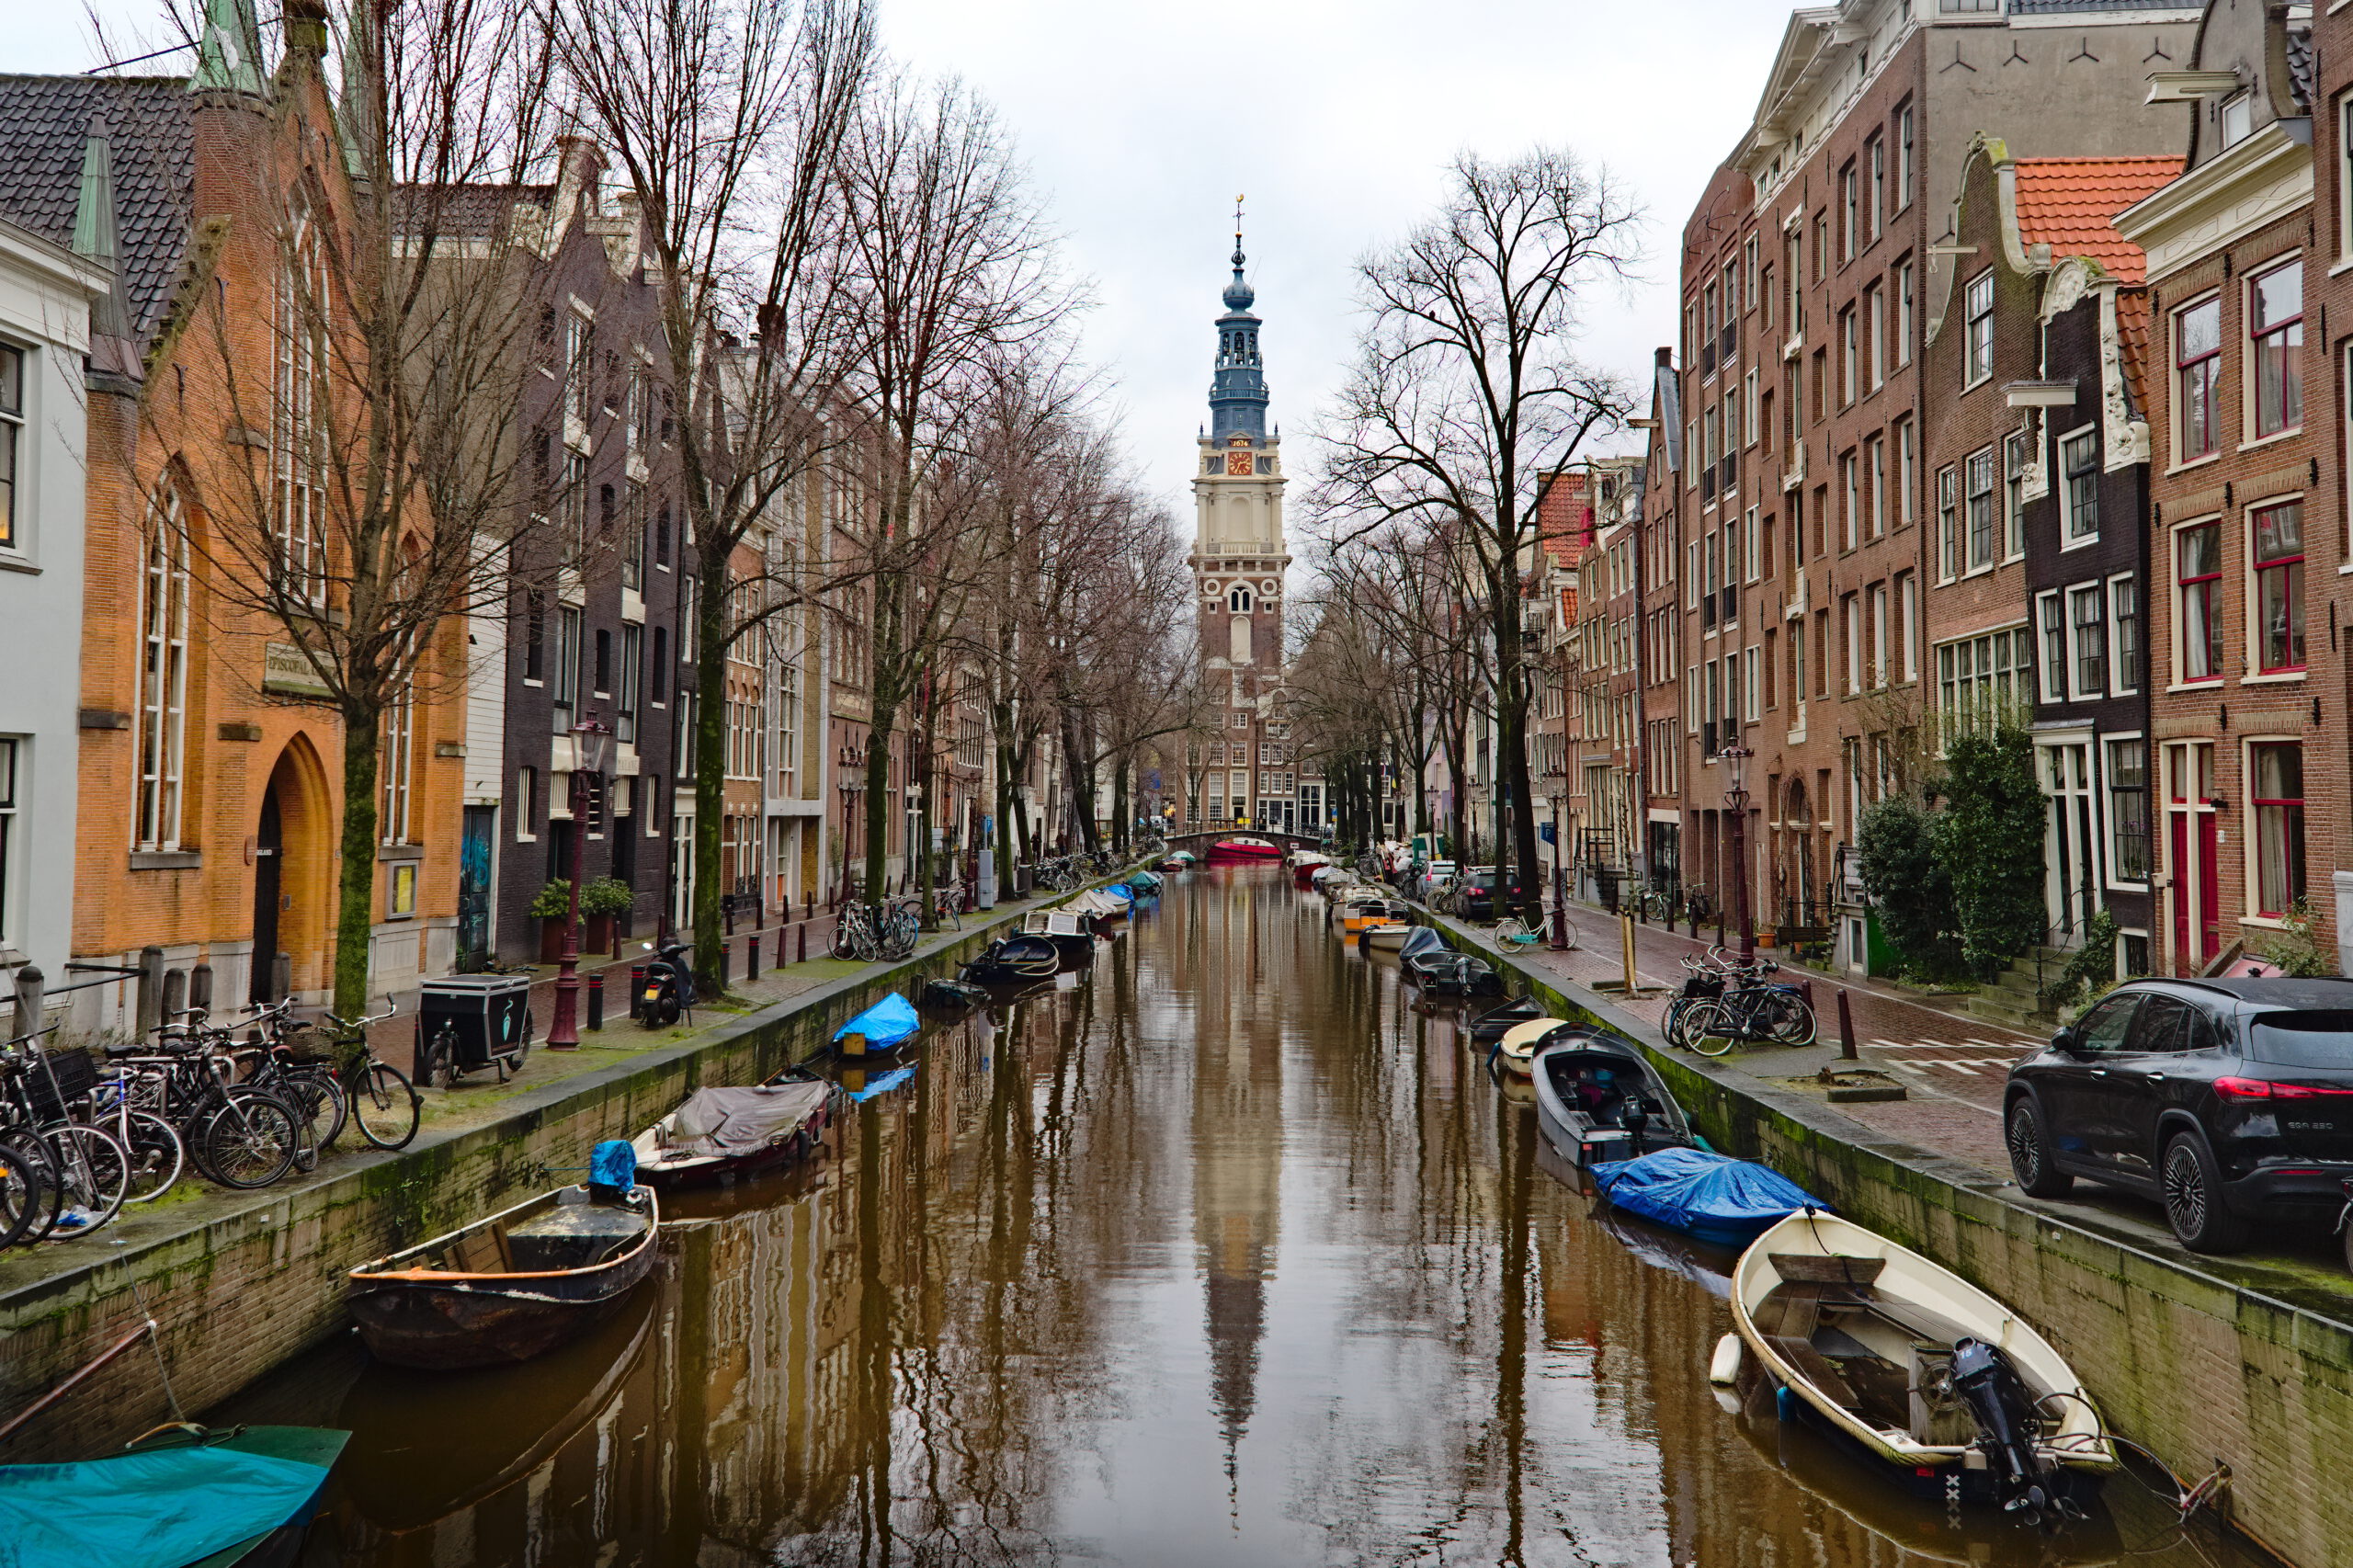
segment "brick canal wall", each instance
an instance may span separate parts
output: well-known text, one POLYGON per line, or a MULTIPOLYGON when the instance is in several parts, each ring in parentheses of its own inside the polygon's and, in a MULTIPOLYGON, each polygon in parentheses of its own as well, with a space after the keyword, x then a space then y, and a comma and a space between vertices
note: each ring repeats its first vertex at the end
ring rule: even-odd
POLYGON ((1556 1016, 1607 1025, 1640 1041, 1688 1113, 1719 1149, 1770 1165, 1833 1203, 1842 1214, 1933 1258, 2019 1311, 2071 1361, 2117 1433, 2148 1449, 2191 1482, 2222 1462, 2230 1467, 2229 1517, 2272 1552, 2310 1568, 2353 1560, 2353 1280, 2314 1273, 2308 1282, 2281 1278, 2282 1267, 2154 1252, 2129 1234, 2106 1231, 2097 1210, 2030 1203, 1979 1169, 1889 1139, 1808 1096, 1717 1074, 1700 1059, 1668 1051, 1651 1027, 1590 993, 1565 994, 1528 969, 1466 942, 1458 944, 1514 970, 1556 1016))
MULTIPOLYGON (((549 1169, 585 1168, 593 1143, 642 1131, 700 1085, 751 1084, 827 1048, 834 1029, 894 988, 912 994, 929 975, 948 975, 1018 916, 1010 915, 891 969, 835 983, 665 1049, 523 1095, 496 1122, 436 1136, 428 1129, 410 1149, 347 1164, 327 1178, 257 1191, 231 1211, 138 1247, 108 1249, 105 1234, 54 1256, 68 1267, 0 1294, 0 1415, 17 1413, 153 1314, 179 1407, 194 1416, 308 1346, 347 1327, 342 1278, 350 1267, 540 1193, 562 1179, 549 1169)), ((172 1416, 153 1353, 134 1347, 11 1438, 1 1458, 98 1455, 172 1416)))

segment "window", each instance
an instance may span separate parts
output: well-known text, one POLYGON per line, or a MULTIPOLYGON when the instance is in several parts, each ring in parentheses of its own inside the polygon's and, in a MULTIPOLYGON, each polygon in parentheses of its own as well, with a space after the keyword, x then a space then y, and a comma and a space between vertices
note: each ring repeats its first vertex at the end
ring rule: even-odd
POLYGON ((2042 653, 2040 683, 2041 699, 2047 703, 2063 702, 2068 699, 2063 679, 2066 667, 2066 635, 2059 593, 2054 590, 2039 595, 2037 601, 2037 616, 2040 630, 2042 653))
POLYGON ((1862 690, 1864 664, 1862 611, 1859 595, 1847 594, 1842 598, 1842 615, 1846 675, 1846 693, 1851 697, 1862 690))
POLYGON ((626 624, 621 628, 620 681, 617 698, 616 740, 621 744, 634 744, 637 739, 637 724, 642 673, 643 627, 634 624, 626 624))
POLYGON ((523 674, 526 682, 543 683, 545 676, 544 644, 545 641, 545 597, 542 591, 534 588, 523 590, 525 625, 523 674))
POLYGON ((580 609, 568 606, 559 608, 552 686, 552 726, 559 734, 573 728, 577 703, 580 670, 582 618, 580 609))
POLYGON ((2060 446, 2060 466, 2063 478, 2063 530, 2065 541, 2070 545, 2096 539, 2099 528, 2097 484, 2099 472, 2098 446, 2096 431, 2090 427, 2063 437, 2060 446))
POLYGON ((2031 648, 2028 628, 2020 626, 1939 645, 1936 651, 1939 707, 1947 740, 1965 731, 1987 729, 2030 700, 2031 648))
POLYGON ((2013 560, 2023 557, 2025 548, 2024 487, 2027 472, 2033 457, 2033 438, 2030 430, 2021 429, 2006 436, 2003 444, 2004 486, 2004 558, 2013 560))
POLYGON ((1887 210, 1886 197, 1887 158, 1883 136, 1874 135, 1869 142, 1867 150, 1868 188, 1868 222, 1870 237, 1875 241, 1881 232, 1884 216, 1887 210))
POLYGON ((586 441, 592 403, 592 329, 589 320, 575 310, 566 313, 564 386, 564 403, 567 419, 567 439, 575 442, 586 441))
POLYGON ((2259 915, 2274 918, 2289 914, 2306 894, 2306 874, 2303 830, 2303 790, 2301 744, 2293 743, 2258 743, 2249 746, 2250 797, 2254 816, 2256 903, 2259 915))
POLYGON ((593 637, 594 660, 591 687, 594 694, 600 697, 608 696, 612 688, 612 662, 613 640, 609 629, 597 629, 593 637))
POLYGON ((2107 768, 2110 807, 2110 877, 2117 881, 2142 881, 2148 878, 2149 846, 2146 776, 2146 743, 2139 738, 2107 742, 2107 768))
POLYGON ((1840 261, 1853 261, 1859 244, 1860 222, 1859 173, 1854 165, 1849 164, 1841 172, 1841 210, 1840 261))
POLYGON ((2338 101, 2337 197, 2338 253, 2340 256, 2353 256, 2353 92, 2340 95, 2338 101))
POLYGON ((1907 417, 1896 423, 1895 515, 1897 528, 1907 527, 1915 521, 1917 458, 1915 425, 1907 417))
POLYGON ((2241 93, 2222 105, 2220 109, 2221 144, 2226 149, 2244 140, 2251 133, 2253 102, 2251 93, 2241 93))
POLYGON ((1841 358, 1841 381, 1839 394, 1841 405, 1852 404, 1861 393, 1858 311, 1850 306, 1839 316, 1839 336, 1841 358))
POLYGON ((1899 574, 1902 658, 1903 678, 1908 682, 1916 679, 1919 674, 1918 656, 1918 602, 1916 579, 1911 572, 1899 574))
POLYGON ((2109 586, 2112 652, 2109 669, 2113 692, 2117 695, 2131 695, 2139 689, 2140 651, 2141 643, 2137 581, 2130 575, 2111 578, 2109 586))
POLYGON ((627 499, 623 536, 620 547, 620 579, 622 588, 642 593, 645 583, 648 546, 648 527, 643 487, 632 482, 627 485, 627 499))
POLYGON ((297 220, 290 264, 280 272, 277 292, 274 417, 272 436, 272 563, 286 597, 299 603, 322 604, 325 594, 325 483, 326 434, 324 423, 330 399, 327 325, 331 305, 325 261, 315 232, 305 220, 297 220))
POLYGON ((512 813, 516 840, 523 842, 535 841, 538 820, 538 769, 526 766, 517 768, 512 813))
POLYGON ((413 801, 415 729, 415 693, 413 681, 404 681, 381 718, 380 731, 382 755, 380 835, 382 846, 404 846, 413 842, 411 810, 413 801))
POLYGON ((2186 462, 2215 453, 2220 446, 2219 412, 2216 403, 2221 358, 2221 299, 2210 298, 2175 313, 2177 462, 2186 462))
POLYGON ((1814 219, 1813 250, 1813 280, 1818 285, 1826 279, 1829 263, 1829 219, 1826 211, 1817 213, 1814 219))
POLYGON ((2301 537, 2301 502, 2288 502, 2256 510, 2252 516, 2255 585, 2256 638, 2262 673, 2301 670, 2305 666, 2304 605, 2304 555, 2301 537))
POLYGON ((1774 321, 1773 309, 1775 294, 1774 267, 1768 265, 1762 268, 1757 297, 1760 320, 1759 326, 1761 331, 1768 333, 1773 329, 1774 321))
POLYGON ((1991 376, 1993 369, 1995 290, 1993 275, 1990 269, 1968 282, 1965 293, 1964 386, 1973 385, 1991 376))
POLYGON ((1938 471, 1937 477, 1937 498, 1938 538, 1938 574, 1941 581, 1950 582, 1959 574, 1959 548, 1957 506, 1957 472, 1949 466, 1938 471))
POLYGON ((1882 538, 1887 530, 1887 471, 1885 437, 1875 436, 1866 445, 1867 460, 1865 479, 1868 504, 1867 512, 1870 538, 1882 538))
POLYGON ((2177 539, 2177 583, 2180 607, 2182 679, 2187 682, 2222 679, 2221 524, 2211 522, 2180 530, 2177 539))
POLYGON ((1907 102, 1898 109, 1896 117, 1895 209, 1899 210, 1907 206, 1912 199, 1915 171, 1915 110, 1907 102))
POLYGON ((1842 499, 1841 535, 1842 549, 1852 551, 1858 546, 1860 523, 1859 467, 1858 454, 1850 450, 1840 458, 1840 474, 1842 499))
POLYGON ((2254 434, 2258 439, 2302 425, 2301 350, 2302 343, 2302 265, 2299 257, 2258 276, 2249 283, 2249 331, 2254 388, 2254 434))
POLYGON ((1873 688, 1884 688, 1889 683, 1891 642, 1890 598, 1887 585, 1880 582, 1869 589, 1871 682, 1873 688))
POLYGON ((1866 335, 1868 386, 1875 392, 1885 382, 1888 369, 1886 301, 1883 290, 1875 285, 1865 293, 1866 335))
POLYGON ((1995 453, 1990 447, 1967 459, 1967 494, 1969 556, 1968 564, 1971 571, 1991 566, 1995 558, 1995 453))
POLYGON ((9 898, 10 880, 10 853, 17 809, 17 784, 19 741, 0 739, 0 946, 7 945, 12 935, 15 908, 9 898))
POLYGON ((2103 589, 2098 585, 2068 590, 2069 616, 2074 634, 2074 695, 2079 700, 2097 698, 2105 694, 2107 680, 2106 664, 2108 645, 2103 589))
POLYGON ((134 812, 133 848, 145 851, 174 851, 180 847, 191 584, 188 542, 177 492, 168 482, 157 491, 148 516, 141 581, 142 633, 138 741, 139 767, 134 812))
POLYGON ((1896 301, 1894 343, 1895 361, 1899 366, 1909 365, 1913 355, 1915 308, 1914 265, 1907 259, 1896 267, 1896 301))
POLYGON ((23 386, 24 355, 22 350, 0 344, 0 548, 22 549, 17 519, 24 412, 23 386))

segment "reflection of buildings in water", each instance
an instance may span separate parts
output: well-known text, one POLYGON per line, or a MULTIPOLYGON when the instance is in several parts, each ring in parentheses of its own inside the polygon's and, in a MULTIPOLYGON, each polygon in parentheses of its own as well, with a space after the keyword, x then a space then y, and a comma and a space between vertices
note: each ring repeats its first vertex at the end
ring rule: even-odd
POLYGON ((1230 1486, 1235 1478, 1238 1449, 1255 1409, 1259 1351, 1266 1326, 1266 1287, 1278 1243, 1280 1165, 1284 1141, 1280 1033, 1256 989, 1257 886, 1265 878, 1230 882, 1196 903, 1201 918, 1222 928, 1206 949, 1228 956, 1233 968, 1222 976, 1204 976, 1195 1042, 1192 1087, 1193 1216, 1198 1258, 1205 1281, 1206 1330, 1211 1365, 1210 1399, 1222 1435, 1230 1486))

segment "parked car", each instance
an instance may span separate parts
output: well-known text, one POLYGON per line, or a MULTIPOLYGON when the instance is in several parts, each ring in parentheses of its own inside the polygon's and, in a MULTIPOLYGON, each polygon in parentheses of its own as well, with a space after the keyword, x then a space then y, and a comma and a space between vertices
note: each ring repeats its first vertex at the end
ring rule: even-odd
POLYGON ((2273 978, 2211 980, 2140 979, 2119 987, 2054 1035, 2050 1047, 2013 1067, 2005 1090, 2005 1136, 2018 1187, 2036 1198, 2063 1198, 2079 1177, 2099 1181, 2156 1199, 2181 1242, 2194 1251, 2222 1254, 2244 1245, 2251 1221, 2330 1221, 2341 1214, 2353 1176, 2353 980, 2273 978))
POLYGON ((1436 859, 1425 865, 1410 884, 1410 895, 1417 900, 1427 902, 1435 891, 1456 875, 1458 869, 1456 862, 1449 859, 1436 859))
MULTIPOLYGON (((1495 867, 1475 867, 1461 882, 1462 914, 1466 918, 1482 922, 1496 920, 1504 912, 1495 907, 1499 873, 1495 867)), ((1515 910, 1525 897, 1525 884, 1516 879, 1505 895, 1506 904, 1515 910)))

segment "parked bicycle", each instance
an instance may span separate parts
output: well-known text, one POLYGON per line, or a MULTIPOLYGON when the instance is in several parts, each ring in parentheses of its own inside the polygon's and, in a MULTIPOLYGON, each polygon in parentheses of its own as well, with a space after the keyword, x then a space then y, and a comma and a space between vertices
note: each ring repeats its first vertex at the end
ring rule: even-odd
POLYGON ((920 937, 920 912, 915 899, 904 897, 892 899, 878 906, 856 903, 845 904, 836 918, 830 951, 835 958, 862 961, 892 960, 911 956, 920 937))
POLYGON ((326 1126, 315 1140, 320 1151, 332 1146, 347 1127, 355 1126, 369 1143, 390 1151, 404 1147, 414 1139, 421 1121, 422 1098, 404 1073, 372 1055, 366 1030, 398 1015, 397 1005, 388 995, 386 1012, 348 1021, 328 1011, 317 1021, 293 1018, 289 1006, 281 1003, 269 1017, 269 1057, 266 1079, 311 1114, 311 1126, 326 1126))
POLYGON ((1721 992, 1711 998, 1695 998, 1678 1018, 1681 1043, 1699 1055, 1722 1056, 1736 1043, 1779 1043, 1793 1047, 1812 1044, 1819 1029, 1814 1013, 1796 986, 1770 981, 1779 966, 1767 960, 1743 964, 1711 949, 1709 962, 1722 974, 1721 992))
POLYGON ((125 1147, 103 1129, 77 1119, 77 1106, 96 1085, 97 1076, 86 1051, 49 1052, 39 1044, 45 1030, 11 1041, 0 1060, 0 1139, 14 1153, 40 1167, 38 1189, 28 1184, 18 1197, 26 1203, 18 1231, 32 1241, 95 1233, 118 1214, 131 1183, 131 1157, 125 1147))

